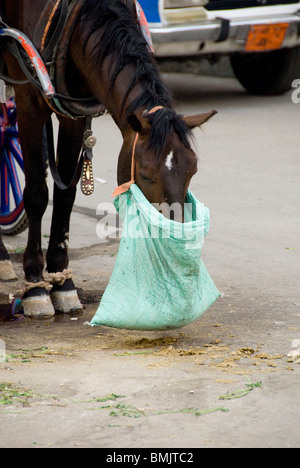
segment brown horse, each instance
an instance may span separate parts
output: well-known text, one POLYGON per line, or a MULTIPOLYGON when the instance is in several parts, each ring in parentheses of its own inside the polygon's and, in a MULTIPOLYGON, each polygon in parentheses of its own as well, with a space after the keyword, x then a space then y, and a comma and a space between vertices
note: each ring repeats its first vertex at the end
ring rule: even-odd
MULTIPOLYGON (((59 41, 55 57, 50 59, 54 64, 57 79, 53 86, 57 89, 64 81, 68 95, 88 101, 93 97, 99 103, 103 103, 119 128, 124 140, 118 163, 118 184, 130 181, 133 145, 138 134, 135 156, 135 182, 151 203, 178 203, 183 206, 190 180, 197 170, 197 158, 190 144, 191 130, 208 120, 215 112, 189 117, 184 117, 176 113, 174 103, 160 76, 147 43, 137 21, 134 0, 79 0, 67 2, 70 13, 59 41), (67 28, 71 21, 73 30, 67 28)), ((20 137, 25 167, 25 179, 24 202, 29 224, 28 244, 24 256, 24 269, 28 287, 23 299, 26 316, 52 316, 55 310, 67 312, 81 308, 72 278, 66 274, 64 280, 54 285, 49 296, 44 283, 44 262, 41 244, 41 221, 48 202, 48 195, 42 151, 43 129, 53 110, 40 91, 32 82, 15 86, 15 91, 20 137)), ((52 226, 47 258, 47 271, 54 274, 66 271, 69 263, 67 248, 71 213, 76 193, 76 187, 70 187, 64 190, 55 185, 52 226)), ((4 20, 6 24, 25 33, 41 51, 36 26, 44 23, 46 7, 55 20, 62 5, 56 0, 4 0, 4 20)), ((85 119, 81 118, 70 118, 57 112, 60 125, 57 150, 58 158, 58 170, 65 185, 69 184, 75 171, 82 145, 85 119)), ((6 47, 6 42, 1 38, 0 49, 4 49, 6 72, 12 79, 26 81, 25 76, 15 56, 6 47)), ((55 27, 46 21, 50 29, 55 27)))

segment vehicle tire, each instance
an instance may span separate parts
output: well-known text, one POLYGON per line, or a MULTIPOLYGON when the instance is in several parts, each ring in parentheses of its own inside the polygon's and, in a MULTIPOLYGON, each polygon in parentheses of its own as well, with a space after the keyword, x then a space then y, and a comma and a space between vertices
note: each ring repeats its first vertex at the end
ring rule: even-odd
POLYGON ((235 54, 230 57, 233 70, 236 77, 245 89, 251 94, 264 95, 276 95, 284 93, 290 89, 293 81, 300 78, 300 46, 297 47, 268 52, 235 54))
POLYGON ((25 231, 28 227, 28 221, 27 216, 24 209, 23 209, 19 217, 16 218, 12 223, 8 225, 4 225, 0 224, 0 226, 2 230, 2 234, 8 236, 14 236, 19 234, 25 231))

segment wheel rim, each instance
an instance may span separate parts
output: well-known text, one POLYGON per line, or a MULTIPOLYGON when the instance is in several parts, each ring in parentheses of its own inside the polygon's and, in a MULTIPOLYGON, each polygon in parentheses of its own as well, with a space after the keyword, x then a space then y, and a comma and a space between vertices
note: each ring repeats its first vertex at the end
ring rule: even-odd
POLYGON ((20 180, 23 178, 24 170, 24 166, 22 154, 18 135, 18 131, 16 119, 16 111, 13 102, 10 101, 7 106, 10 126, 5 129, 3 123, 3 116, 0 114, 0 224, 4 229, 16 223, 20 217, 24 212, 23 194, 20 180))

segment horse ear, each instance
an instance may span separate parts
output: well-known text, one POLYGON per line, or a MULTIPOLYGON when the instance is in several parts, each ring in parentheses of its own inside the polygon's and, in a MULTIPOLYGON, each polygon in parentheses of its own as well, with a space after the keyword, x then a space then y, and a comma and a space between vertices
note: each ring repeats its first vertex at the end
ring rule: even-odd
POLYGON ((217 110, 213 110, 207 113, 199 114, 192 116, 184 116, 183 119, 184 121, 191 130, 195 128, 200 126, 207 121, 216 114, 217 114, 217 110))

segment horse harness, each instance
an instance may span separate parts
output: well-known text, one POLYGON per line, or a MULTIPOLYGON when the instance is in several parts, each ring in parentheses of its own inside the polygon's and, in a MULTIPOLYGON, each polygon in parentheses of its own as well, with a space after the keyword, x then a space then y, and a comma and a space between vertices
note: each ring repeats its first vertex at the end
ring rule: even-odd
MULTIPOLYGON (((9 51, 17 58, 19 64, 27 79, 26 81, 13 80, 0 73, 0 78, 13 85, 31 83, 42 92, 45 99, 51 110, 60 115, 73 119, 85 119, 85 127, 81 154, 73 177, 68 187, 63 183, 59 174, 56 162, 52 122, 51 116, 47 121, 44 131, 44 137, 47 141, 47 155, 52 176, 56 184, 62 191, 76 186, 81 178, 81 190, 86 195, 91 195, 94 191, 94 184, 92 164, 93 151, 96 141, 91 128, 93 118, 103 115, 106 111, 105 107, 94 98, 75 98, 70 95, 66 83, 66 68, 68 49, 71 37, 74 31, 82 7, 86 0, 48 0, 39 20, 34 35, 34 42, 37 46, 38 51, 28 38, 18 31, 10 28, 0 19, 0 36, 9 36, 16 40, 9 42, 7 46, 9 51), (36 64, 32 62, 34 53, 36 57, 36 64), (18 46, 18 41, 26 52, 18 46), (51 83, 55 82, 55 88, 51 83)), ((137 19, 137 13, 135 1, 123 0, 128 5, 137 19)))

